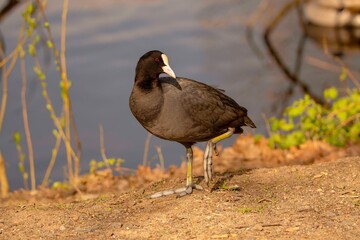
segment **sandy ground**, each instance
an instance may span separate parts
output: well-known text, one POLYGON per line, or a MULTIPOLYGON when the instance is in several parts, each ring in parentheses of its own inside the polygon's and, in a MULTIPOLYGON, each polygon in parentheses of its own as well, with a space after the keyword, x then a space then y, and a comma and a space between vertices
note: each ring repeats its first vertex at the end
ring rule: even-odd
POLYGON ((360 239, 360 157, 351 157, 310 165, 286 166, 268 169, 243 170, 231 173, 216 174, 215 178, 208 188, 200 177, 195 179, 205 187, 205 191, 196 191, 192 195, 181 198, 170 196, 157 199, 148 199, 149 194, 164 189, 184 186, 184 178, 164 180, 123 193, 106 193, 87 200, 67 202, 57 201, 33 201, 9 200, 1 202, 0 231, 0 239, 360 239))

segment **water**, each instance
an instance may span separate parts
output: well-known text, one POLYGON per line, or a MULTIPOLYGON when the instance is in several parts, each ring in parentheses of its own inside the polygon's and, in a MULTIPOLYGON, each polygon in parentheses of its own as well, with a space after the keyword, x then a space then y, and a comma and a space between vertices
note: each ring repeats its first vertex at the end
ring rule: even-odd
MULTIPOLYGON (((277 68, 271 64, 262 43, 260 26, 255 27, 255 40, 265 55, 262 59, 256 56, 249 46, 245 38, 245 20, 256 8, 258 1, 237 1, 233 0, 221 1, 119 1, 115 0, 97 1, 76 0, 70 2, 67 31, 67 56, 68 76, 72 80, 71 97, 79 134, 82 145, 81 173, 88 172, 88 164, 91 159, 100 160, 99 123, 104 126, 106 153, 108 157, 117 157, 125 159, 124 166, 134 168, 142 162, 144 143, 147 133, 136 121, 129 110, 128 99, 134 79, 135 66, 139 57, 144 53, 153 49, 160 49, 168 55, 170 64, 177 75, 195 79, 222 88, 239 103, 249 109, 249 114, 258 127, 255 131, 246 130, 247 133, 266 133, 262 114, 271 115, 273 107, 279 105, 279 94, 290 85, 277 68)), ((52 131, 54 127, 45 106, 38 81, 33 73, 31 59, 27 58, 27 68, 29 79, 28 102, 29 120, 34 148, 38 184, 43 178, 55 141, 52 131)), ((24 136, 20 101, 21 78, 19 64, 9 79, 9 90, 8 105, 0 140, 1 150, 6 160, 8 176, 12 189, 22 187, 22 180, 17 168, 18 158, 12 138, 13 131, 20 131, 24 136)), ((282 25, 273 39, 290 66, 295 58, 297 42, 302 33, 295 17, 289 16, 282 25)), ((150 148, 149 159, 156 156, 155 146, 161 146, 167 165, 180 163, 185 156, 185 149, 179 144, 152 138, 150 148)), ((308 64, 301 71, 301 79, 306 79, 316 89, 320 89, 337 81, 338 74, 322 70, 308 64)), ((1 27, 8 53, 15 47, 21 20, 21 5, 3 21, 1 27)), ((51 28, 59 46, 62 1, 52 1, 47 11, 51 28)), ((48 69, 47 78, 50 95, 58 112, 60 111, 59 78, 52 64, 48 69)), ((66 162, 64 147, 62 145, 51 179, 58 180, 63 178, 66 162)), ((306 47, 306 52, 311 56, 325 58, 316 44, 309 42, 306 47)), ((265 14, 271 16, 277 8, 275 7, 265 14)), ((233 138, 222 143, 227 146, 233 142, 233 138)), ((355 64, 353 55, 349 61, 354 66, 360 66, 355 64)), ((265 15, 260 24, 267 21, 265 15)), ((295 91, 295 97, 300 95, 299 91, 295 91)), ((23 136, 22 142, 25 147, 25 140, 23 136)))

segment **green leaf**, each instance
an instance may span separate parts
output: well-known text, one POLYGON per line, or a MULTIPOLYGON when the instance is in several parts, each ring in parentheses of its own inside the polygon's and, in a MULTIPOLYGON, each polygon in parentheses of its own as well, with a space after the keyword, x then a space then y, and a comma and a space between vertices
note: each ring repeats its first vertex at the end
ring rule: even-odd
POLYGON ((276 131, 279 130, 279 122, 275 117, 271 117, 269 120, 269 121, 271 128, 272 131, 276 131))
POLYGON ((27 6, 26 11, 30 16, 33 12, 34 10, 34 5, 31 3, 27 6))
POLYGON ((106 161, 110 164, 109 165, 111 166, 115 164, 115 158, 111 158, 106 161))
POLYGON ((49 40, 47 42, 48 49, 49 47, 50 49, 54 48, 53 42, 49 40))
POLYGON ((257 134, 255 135, 254 136, 254 143, 257 144, 258 144, 263 137, 261 134, 257 134))
POLYGON ((297 106, 289 107, 287 110, 287 114, 288 112, 289 117, 291 117, 291 118, 299 116, 304 113, 304 108, 305 110, 304 106, 300 105, 301 106, 297 106))
POLYGON ((313 106, 307 109, 307 115, 311 118, 313 119, 317 117, 317 113, 318 114, 315 106, 313 106))
POLYGON ((21 136, 19 132, 17 131, 15 131, 13 135, 13 139, 15 143, 15 144, 19 145, 21 141, 21 136))
MULTIPOLYGON (((40 80, 45 80, 46 78, 45 74, 43 73, 41 69, 37 66, 34 66, 33 71, 34 69, 34 71, 37 75, 40 80)), ((46 86, 46 84, 47 83, 42 83, 45 84, 44 86, 46 86)))
POLYGON ((292 122, 288 122, 288 123, 283 119, 282 118, 279 122, 279 128, 284 131, 289 131, 293 129, 294 128, 294 124, 292 122))
POLYGON ((19 45, 18 47, 20 59, 21 57, 23 59, 25 57, 26 53, 23 48, 22 45, 19 45))
POLYGON ((28 51, 30 55, 34 57, 36 54, 36 49, 34 44, 29 44, 28 47, 28 51))
POLYGON ((332 88, 325 89, 323 94, 325 99, 328 100, 333 100, 337 98, 338 94, 338 92, 336 88, 334 87, 330 87, 332 88))
POLYGON ((339 118, 341 122, 345 121, 348 117, 348 116, 347 112, 344 111, 342 112, 337 113, 337 117, 339 118))
POLYGON ((98 168, 100 168, 104 167, 104 162, 98 162, 97 165, 98 168))
POLYGON ((53 135, 57 138, 59 135, 58 131, 56 130, 58 129, 53 129, 52 134, 53 132, 53 135))
POLYGON ((31 18, 31 17, 27 19, 27 21, 29 25, 29 27, 33 29, 36 28, 36 19, 35 18, 31 18))
POLYGON ((356 122, 355 124, 350 127, 349 134, 349 138, 353 141, 351 142, 358 143, 360 142, 360 122, 356 122))
POLYGON ((37 44, 40 40, 40 35, 36 35, 34 39, 34 44, 37 44))
POLYGON ((343 67, 341 70, 341 74, 340 74, 339 78, 341 81, 345 81, 347 77, 347 72, 346 68, 343 67))
POLYGON ((269 119, 271 134, 269 138, 269 147, 289 148, 293 146, 298 146, 303 143, 308 139, 325 141, 335 146, 342 147, 348 144, 358 144, 360 141, 360 89, 347 90, 345 96, 339 98, 338 91, 334 86, 324 90, 324 98, 330 102, 327 107, 318 104, 307 95, 296 101, 284 111, 282 118, 277 119, 273 117, 269 119))

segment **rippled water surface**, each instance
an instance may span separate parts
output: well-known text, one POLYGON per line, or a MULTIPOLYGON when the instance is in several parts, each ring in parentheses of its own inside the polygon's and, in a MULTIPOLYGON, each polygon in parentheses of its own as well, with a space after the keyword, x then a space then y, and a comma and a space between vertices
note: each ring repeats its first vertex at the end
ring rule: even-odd
MULTIPOLYGON (((159 49, 167 54, 172 68, 178 76, 192 78, 222 88, 238 102, 249 110, 249 114, 258 127, 253 133, 266 133, 262 114, 270 115, 273 107, 280 104, 278 96, 289 84, 278 69, 271 64, 262 43, 260 26, 254 29, 255 41, 263 52, 263 56, 258 58, 250 48, 245 37, 245 21, 258 5, 258 1, 237 1, 233 0, 221 1, 155 1, 117 1, 113 0, 99 1, 76 0, 70 2, 67 31, 67 61, 69 78, 72 80, 71 97, 80 139, 82 143, 82 172, 88 171, 88 164, 91 159, 100 159, 99 134, 99 123, 104 126, 105 144, 108 157, 117 157, 125 159, 124 166, 134 168, 142 162, 144 143, 147 133, 136 121, 129 110, 128 99, 134 79, 135 66, 139 57, 144 53, 153 49, 159 49)), ((52 134, 53 124, 48 115, 38 82, 32 71, 33 66, 30 58, 28 64, 29 81, 28 102, 30 124, 34 146, 37 176, 41 180, 48 163, 55 140, 52 134)), ((0 141, 2 151, 6 160, 10 181, 13 188, 21 186, 21 178, 17 168, 18 157, 12 138, 13 131, 23 132, 20 98, 21 79, 18 65, 9 80, 9 102, 0 141)), ((289 16, 280 27, 284 30, 279 30, 274 40, 283 53, 287 63, 292 64, 301 32, 297 24, 297 18, 289 16)), ((180 163, 185 156, 185 149, 179 144, 152 138, 149 159, 157 157, 154 146, 161 146, 167 165, 180 163)), ((21 20, 22 5, 15 10, 2 22, 1 29, 4 36, 7 53, 15 47, 21 20)), ((307 80, 316 90, 337 81, 337 75, 330 71, 322 71, 308 64, 301 72, 301 77, 307 80)), ((49 1, 48 16, 55 38, 59 39, 62 1, 49 1)), ((59 112, 60 102, 57 73, 52 65, 48 68, 47 79, 50 93, 59 112)), ((52 176, 53 180, 61 179, 64 175, 66 157, 63 145, 52 176)), ((310 42, 305 49, 309 56, 321 57, 321 51, 316 44, 310 42)), ((225 141, 223 145, 230 145, 234 139, 225 141)), ((275 10, 263 14, 271 16, 275 10)))

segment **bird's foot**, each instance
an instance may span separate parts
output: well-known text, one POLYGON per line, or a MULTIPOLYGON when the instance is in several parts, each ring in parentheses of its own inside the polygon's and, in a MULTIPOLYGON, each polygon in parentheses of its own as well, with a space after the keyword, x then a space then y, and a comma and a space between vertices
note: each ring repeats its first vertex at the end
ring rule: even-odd
POLYGON ((212 178, 213 174, 212 157, 212 150, 216 148, 216 144, 211 141, 208 141, 205 151, 204 156, 204 178, 206 183, 208 184, 212 178))
POLYGON ((178 193, 177 198, 178 198, 191 194, 193 191, 193 189, 199 190, 203 190, 203 187, 200 185, 194 184, 192 184, 183 188, 177 189, 178 190, 183 190, 179 192, 178 193))
POLYGON ((172 189, 158 192, 151 195, 150 198, 154 199, 157 198, 174 194, 177 194, 177 198, 178 198, 191 194, 193 191, 193 189, 199 190, 203 190, 203 187, 197 184, 191 184, 191 185, 184 187, 176 189, 172 189))

